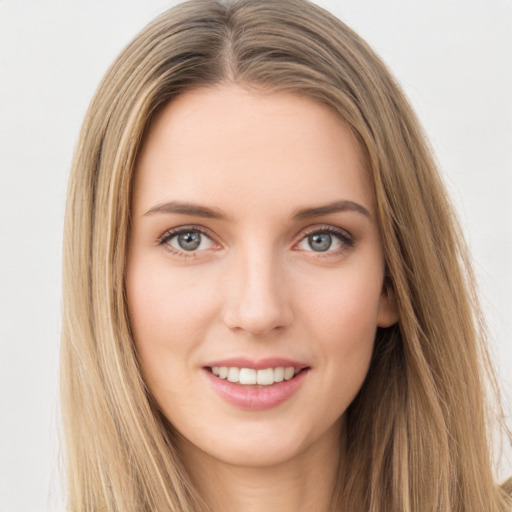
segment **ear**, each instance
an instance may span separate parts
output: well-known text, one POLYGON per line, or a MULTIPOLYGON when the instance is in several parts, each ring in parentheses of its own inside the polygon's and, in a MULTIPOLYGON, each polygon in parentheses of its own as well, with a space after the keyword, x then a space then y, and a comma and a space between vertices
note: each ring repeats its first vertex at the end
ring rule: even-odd
POLYGON ((385 328, 389 327, 397 323, 399 319, 399 315, 397 303, 393 288, 387 281, 386 278, 379 301, 377 319, 377 326, 385 328))

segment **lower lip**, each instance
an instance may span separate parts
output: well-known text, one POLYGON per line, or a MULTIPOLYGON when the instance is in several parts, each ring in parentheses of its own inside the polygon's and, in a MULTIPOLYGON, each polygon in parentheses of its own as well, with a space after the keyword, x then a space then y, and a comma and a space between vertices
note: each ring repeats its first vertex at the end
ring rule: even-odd
POLYGON ((304 381, 309 369, 304 369, 290 380, 263 387, 250 387, 237 384, 219 378, 211 373, 208 369, 203 369, 211 385, 214 389, 225 401, 234 406, 242 409, 259 411, 276 407, 291 398, 300 388, 304 381))

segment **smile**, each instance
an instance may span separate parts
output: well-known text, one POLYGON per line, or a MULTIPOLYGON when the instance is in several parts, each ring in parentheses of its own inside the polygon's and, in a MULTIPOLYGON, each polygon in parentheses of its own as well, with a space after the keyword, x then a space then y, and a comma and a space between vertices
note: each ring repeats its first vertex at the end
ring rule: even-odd
POLYGON ((260 411, 273 408, 285 403, 297 393, 304 383, 311 369, 309 366, 281 358, 270 358, 256 362, 242 358, 213 362, 202 368, 211 388, 222 400, 239 409, 255 411, 260 411))
POLYGON ((270 386, 274 384, 289 380, 299 373, 300 369, 289 366, 285 367, 280 366, 275 368, 255 369, 254 368, 217 366, 211 367, 211 373, 221 379, 225 379, 232 383, 237 383, 241 385, 249 385, 270 386))

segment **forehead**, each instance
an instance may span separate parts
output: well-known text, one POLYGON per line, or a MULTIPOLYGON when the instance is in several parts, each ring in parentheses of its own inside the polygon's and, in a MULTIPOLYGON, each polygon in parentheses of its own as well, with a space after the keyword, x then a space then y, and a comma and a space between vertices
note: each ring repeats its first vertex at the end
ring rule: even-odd
POLYGON ((249 90, 233 84, 224 84, 213 88, 203 88, 187 92, 164 107, 151 124, 142 147, 137 164, 134 195, 136 208, 148 207, 151 202, 168 199, 222 201, 227 209, 252 205, 262 207, 293 206, 292 202, 321 203, 343 199, 359 200, 370 210, 373 206, 373 195, 359 146, 350 129, 332 110, 309 98, 291 93, 276 93, 266 94, 249 90))

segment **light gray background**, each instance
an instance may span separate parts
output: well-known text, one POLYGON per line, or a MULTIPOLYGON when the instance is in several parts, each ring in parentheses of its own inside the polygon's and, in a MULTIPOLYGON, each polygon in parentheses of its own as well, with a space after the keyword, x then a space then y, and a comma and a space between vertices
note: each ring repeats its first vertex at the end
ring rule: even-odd
MULTIPOLYGON (((51 511, 63 510, 59 485, 58 409, 57 386, 60 309, 60 263, 65 190, 71 156, 83 115, 99 80, 112 60, 138 30, 174 2, 159 0, 79 0, 0 0, 0 512, 51 511)), ((469 238, 493 341, 493 353, 500 371, 509 414, 512 391, 512 350, 510 342, 512 301, 512 1, 508 0, 341 0, 318 2, 339 16, 369 41, 393 70, 412 101, 430 137, 469 238)), ((510 456, 501 469, 500 476, 512 474, 510 456)))

